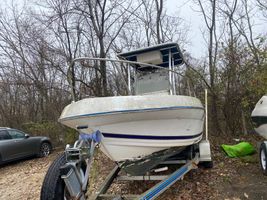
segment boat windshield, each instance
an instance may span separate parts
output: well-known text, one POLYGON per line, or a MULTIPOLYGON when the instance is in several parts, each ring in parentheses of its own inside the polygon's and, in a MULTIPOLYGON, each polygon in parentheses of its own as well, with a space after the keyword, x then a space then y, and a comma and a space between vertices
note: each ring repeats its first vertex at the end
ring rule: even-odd
POLYGON ((168 71, 164 70, 154 69, 152 70, 141 70, 143 71, 137 70, 136 73, 135 82, 133 83, 134 93, 137 95, 151 94, 156 93, 160 93, 169 94, 170 86, 169 84, 168 71))

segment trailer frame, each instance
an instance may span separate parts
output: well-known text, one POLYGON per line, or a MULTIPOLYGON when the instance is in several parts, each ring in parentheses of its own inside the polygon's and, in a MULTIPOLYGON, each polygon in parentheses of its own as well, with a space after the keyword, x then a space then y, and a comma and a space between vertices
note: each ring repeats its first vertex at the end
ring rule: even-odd
POLYGON ((113 170, 110 173, 102 184, 100 188, 96 193, 96 194, 89 198, 91 200, 118 200, 123 199, 128 200, 132 199, 147 200, 155 199, 175 183, 179 180, 183 179, 186 174, 193 169, 197 169, 197 166, 200 160, 199 153, 196 153, 194 158, 191 160, 177 160, 167 161, 168 165, 180 163, 184 162, 185 164, 176 170, 172 173, 168 175, 154 175, 134 176, 130 176, 126 175, 126 176, 119 175, 121 170, 119 166, 115 166, 113 170), (114 181, 134 181, 132 180, 139 181, 155 181, 159 180, 160 182, 148 190, 143 193, 139 195, 128 194, 126 195, 110 194, 106 193, 114 181))

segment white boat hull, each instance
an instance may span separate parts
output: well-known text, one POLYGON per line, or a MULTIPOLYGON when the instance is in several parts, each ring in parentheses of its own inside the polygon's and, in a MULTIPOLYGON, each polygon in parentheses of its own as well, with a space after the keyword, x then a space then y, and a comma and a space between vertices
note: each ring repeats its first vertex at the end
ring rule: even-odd
POLYGON ((258 102, 255 107, 253 111, 251 116, 253 121, 256 125, 255 131, 260 135, 267 139, 267 96, 263 96, 258 102))
POLYGON ((267 139, 267 124, 265 124, 260 126, 256 128, 255 127, 255 131, 260 135, 266 139, 267 139))
POLYGON ((181 147, 191 145, 200 141, 202 137, 204 114, 204 110, 199 100, 192 97, 163 95, 161 96, 138 96, 116 97, 93 98, 79 101, 71 104, 65 108, 59 120, 62 123, 72 128, 77 128, 77 126, 88 126, 89 128, 83 131, 88 134, 98 130, 102 133, 102 138, 100 147, 103 152, 114 161, 121 162, 119 161, 139 159, 156 152, 173 147, 181 147))
POLYGON ((251 116, 252 120, 255 124, 256 126, 255 130, 258 134, 262 136, 266 139, 267 139, 267 96, 263 96, 258 102, 255 107, 253 111, 252 112, 251 116))
POLYGON ((198 142, 202 137, 202 131, 198 129, 197 125, 201 126, 202 122, 200 120, 166 119, 164 120, 150 120, 142 122, 135 121, 135 122, 122 123, 114 125, 117 128, 112 128, 108 126, 99 127, 98 129, 102 132, 103 136, 101 148, 112 160, 118 161, 125 160, 131 158, 137 158, 149 155, 155 152, 172 147, 183 146, 187 146, 198 142), (191 123, 195 123, 195 127, 191 129, 187 126, 191 123), (124 132, 119 131, 120 127, 124 132))

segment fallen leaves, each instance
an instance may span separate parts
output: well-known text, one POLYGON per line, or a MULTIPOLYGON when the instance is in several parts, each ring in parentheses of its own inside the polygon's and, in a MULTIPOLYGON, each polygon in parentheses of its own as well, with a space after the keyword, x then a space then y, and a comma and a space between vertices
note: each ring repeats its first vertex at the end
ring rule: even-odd
MULTIPOLYGON (((219 147, 222 142, 226 143, 225 138, 216 137, 210 137, 212 146, 212 153, 214 161, 214 168, 208 169, 199 168, 190 172, 184 176, 184 180, 176 183, 159 197, 160 200, 218 200, 216 199, 232 200, 251 199, 249 200, 267 199, 267 179, 261 173, 259 164, 257 163, 258 155, 254 155, 248 162, 240 159, 233 159, 226 157, 219 147)), ((0 168, 0 199, 25 200, 30 199, 32 200, 39 199, 42 182, 48 167, 58 154, 54 153, 47 158, 37 158, 10 164, 0 168)), ((88 194, 96 192, 109 173, 114 168, 114 163, 107 158, 103 153, 98 152, 94 164, 94 170, 90 179, 90 192, 88 189, 88 194)), ((154 181, 130 181, 128 182, 115 182, 108 192, 115 194, 141 194, 158 182, 154 181)), ((249 137, 245 139, 255 144, 260 140, 249 137)))

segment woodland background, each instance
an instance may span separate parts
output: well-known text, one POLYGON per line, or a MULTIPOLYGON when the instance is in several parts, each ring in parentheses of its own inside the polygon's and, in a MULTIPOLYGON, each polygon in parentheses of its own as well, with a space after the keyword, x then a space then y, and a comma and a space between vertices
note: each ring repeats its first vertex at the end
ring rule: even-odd
MULTIPOLYGON (((45 0, 20 7, 13 5, 0 9, 0 125, 22 129, 34 135, 47 135, 51 137, 56 145, 68 143, 78 135, 74 132, 58 124, 57 120, 63 108, 73 100, 77 100, 85 97, 123 95, 127 95, 126 83, 127 73, 126 66, 103 62, 79 62, 73 65, 72 60, 78 57, 108 57, 115 58, 117 53, 166 42, 177 42, 182 50, 188 42, 187 32, 191 30, 180 16, 169 16, 166 11, 165 1, 160 0, 45 0)), ((235 137, 241 134, 250 133, 253 128, 250 118, 251 113, 256 103, 267 91, 267 48, 266 33, 257 33, 255 29, 254 18, 260 14, 263 21, 267 23, 267 0, 250 0, 192 0, 198 7, 205 24, 203 35, 207 45, 202 51, 206 52, 206 56, 200 59, 193 58, 188 51, 184 51, 185 64, 177 69, 182 75, 177 78, 177 90, 179 94, 192 95, 204 100, 204 88, 209 89, 209 105, 210 133, 217 136, 231 135, 235 137)))

